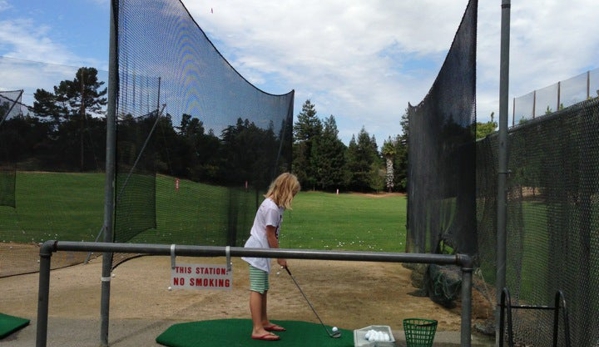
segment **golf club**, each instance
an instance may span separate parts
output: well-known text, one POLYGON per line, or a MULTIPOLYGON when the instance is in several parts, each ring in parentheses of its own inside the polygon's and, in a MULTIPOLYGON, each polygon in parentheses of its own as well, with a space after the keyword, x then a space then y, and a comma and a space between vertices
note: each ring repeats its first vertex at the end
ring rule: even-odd
POLYGON ((337 331, 338 332, 329 332, 329 331, 326 327, 314 308, 302 290, 298 283, 294 277, 291 273, 288 267, 284 267, 287 272, 305 299, 316 316, 320 322, 322 326, 328 335, 332 338, 337 338, 341 337, 341 332, 337 331))

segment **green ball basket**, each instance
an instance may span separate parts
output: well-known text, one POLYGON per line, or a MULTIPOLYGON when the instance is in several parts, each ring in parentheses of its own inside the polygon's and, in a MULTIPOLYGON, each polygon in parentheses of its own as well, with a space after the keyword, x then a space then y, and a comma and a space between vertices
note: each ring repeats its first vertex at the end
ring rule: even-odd
POLYGON ((407 347, 432 347, 438 321, 434 320, 415 318, 410 318, 408 319, 404 319, 403 324, 407 347))

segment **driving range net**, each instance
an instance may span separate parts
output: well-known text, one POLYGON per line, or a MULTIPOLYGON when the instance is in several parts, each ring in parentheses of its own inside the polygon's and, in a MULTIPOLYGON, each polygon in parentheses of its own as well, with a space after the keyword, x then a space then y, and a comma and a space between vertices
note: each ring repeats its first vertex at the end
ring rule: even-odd
MULTIPOLYGON (((506 283, 514 305, 553 307, 557 290, 563 291, 566 301, 572 346, 595 346, 599 345, 599 279, 599 205, 599 99, 595 97, 534 119, 526 121, 508 130, 508 143, 506 283)), ((464 253, 473 257, 476 265, 474 287, 496 308, 495 284, 497 269, 497 253, 498 139, 497 132, 475 142, 476 1, 471 0, 442 68, 425 99, 418 105, 409 109, 408 227, 407 250, 411 252, 464 253)), ((514 309, 514 342, 524 345, 553 345, 554 311, 543 309, 514 309)), ((459 299, 459 277, 446 269, 431 266, 428 271, 426 294, 438 302, 449 305, 459 299)), ((558 346, 566 346, 563 310, 558 323, 558 346)), ((489 332, 484 325, 474 325, 480 331, 489 332)), ((491 322, 491 334, 498 322, 491 322)))

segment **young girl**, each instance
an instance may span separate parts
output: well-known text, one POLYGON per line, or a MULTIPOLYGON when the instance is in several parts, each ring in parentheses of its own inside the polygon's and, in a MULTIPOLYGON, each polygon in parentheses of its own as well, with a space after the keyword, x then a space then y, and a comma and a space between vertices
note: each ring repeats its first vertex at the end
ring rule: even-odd
MULTIPOLYGON (((249 248, 279 248, 278 236, 285 209, 291 209, 291 204, 294 197, 300 190, 300 185, 296 176, 289 173, 283 173, 272 182, 266 194, 264 195, 265 199, 259 207, 254 220, 250 236, 244 247, 249 248)), ((267 315, 267 294, 269 287, 269 281, 268 277, 271 267, 271 258, 256 258, 242 257, 250 266, 249 272, 250 286, 250 310, 253 323, 252 339, 271 341, 275 341, 281 338, 271 331, 283 331, 286 329, 270 322, 267 315)), ((286 259, 278 258, 277 262, 282 268, 287 266, 286 259)))

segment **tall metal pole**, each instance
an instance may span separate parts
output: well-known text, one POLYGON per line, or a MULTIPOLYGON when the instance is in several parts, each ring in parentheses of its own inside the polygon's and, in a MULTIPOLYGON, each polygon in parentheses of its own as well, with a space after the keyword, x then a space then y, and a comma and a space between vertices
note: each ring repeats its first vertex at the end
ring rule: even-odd
MULTIPOLYGON (((109 70, 108 85, 108 99, 106 119, 107 124, 106 137, 106 161, 105 184, 104 219, 103 229, 104 235, 104 242, 113 243, 114 197, 116 166, 115 160, 116 154, 116 114, 118 90, 118 55, 116 39, 116 30, 118 10, 118 0, 112 0, 110 8, 109 70)), ((112 262, 112 252, 104 252, 103 256, 101 286, 101 329, 100 338, 102 346, 108 346, 109 311, 110 303, 110 285, 112 262)))
MULTIPOLYGON (((510 0, 502 0, 501 31, 500 73, 499 124, 498 169, 497 216, 497 245, 496 302, 498 305, 501 301, 501 294, 503 289, 506 285, 506 243, 507 195, 508 157, 508 138, 507 134, 508 118, 509 67, 510 19, 511 4, 510 0)), ((495 316, 496 345, 498 345, 500 333, 499 328, 500 308, 496 305, 495 316)))

